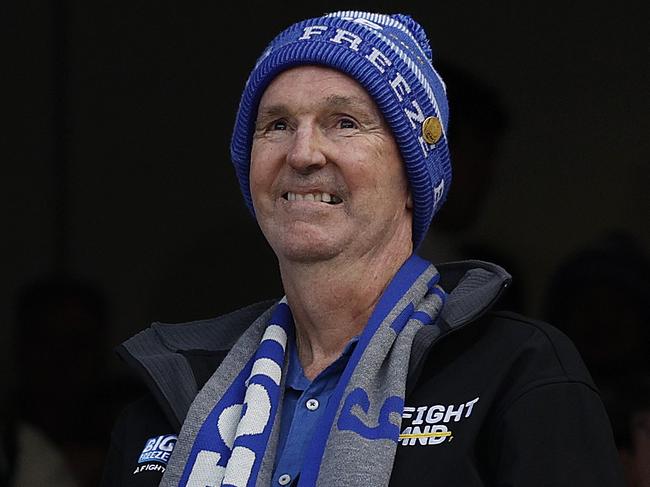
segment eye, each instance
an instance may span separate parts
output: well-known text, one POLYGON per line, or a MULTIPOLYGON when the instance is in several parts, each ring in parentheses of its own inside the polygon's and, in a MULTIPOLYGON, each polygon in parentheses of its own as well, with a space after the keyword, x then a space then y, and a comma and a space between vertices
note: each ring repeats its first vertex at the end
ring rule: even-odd
POLYGON ((353 129, 357 127, 356 123, 351 119, 349 118, 343 118, 338 121, 338 124, 339 128, 344 129, 353 129))
POLYGON ((273 130, 286 130, 287 128, 287 124, 285 120, 276 120, 270 124, 270 129, 273 130))

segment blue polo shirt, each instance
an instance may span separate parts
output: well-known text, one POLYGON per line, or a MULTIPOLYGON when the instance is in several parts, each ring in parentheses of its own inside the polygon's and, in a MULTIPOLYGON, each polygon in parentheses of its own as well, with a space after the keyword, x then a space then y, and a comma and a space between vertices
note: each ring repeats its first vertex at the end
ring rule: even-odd
POLYGON ((290 341, 289 345, 287 377, 285 383, 285 393, 281 417, 278 445, 272 482, 272 486, 279 486, 290 485, 298 476, 301 470, 305 452, 309 445, 309 441, 316 425, 324 413, 329 399, 333 392, 355 346, 358 341, 358 336, 347 343, 341 356, 323 371, 311 382, 306 378, 298 356, 295 340, 290 341))

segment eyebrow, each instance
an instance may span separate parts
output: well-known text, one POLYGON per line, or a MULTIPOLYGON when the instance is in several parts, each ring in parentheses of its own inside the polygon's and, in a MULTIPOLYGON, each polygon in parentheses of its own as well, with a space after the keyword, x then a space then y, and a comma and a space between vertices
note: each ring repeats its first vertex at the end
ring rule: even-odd
POLYGON ((357 117, 364 123, 382 123, 383 118, 378 108, 374 105, 369 105, 367 100, 354 96, 330 95, 325 100, 326 104, 333 110, 352 110, 357 117))
POLYGON ((259 110, 255 121, 256 127, 260 122, 271 119, 280 118, 286 115, 287 111, 286 105, 280 104, 264 107, 263 109, 259 110))
POLYGON ((331 95, 325 98, 325 103, 329 106, 333 108, 342 108, 349 107, 357 109, 362 111, 366 111, 366 105, 359 97, 353 96, 331 95))

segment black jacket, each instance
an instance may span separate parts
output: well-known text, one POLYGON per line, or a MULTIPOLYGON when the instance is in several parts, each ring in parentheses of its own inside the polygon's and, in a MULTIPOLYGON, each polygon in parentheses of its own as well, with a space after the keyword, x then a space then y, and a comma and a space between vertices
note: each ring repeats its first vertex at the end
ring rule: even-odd
MULTIPOLYGON (((510 279, 499 266, 474 261, 439 265, 442 286, 449 293, 439 328, 425 326, 417 333, 412 349, 400 438, 390 486, 510 486, 623 487, 623 478, 608 418, 596 388, 576 349, 566 336, 552 326, 511 313, 490 311, 510 279), (439 437, 425 438, 419 433, 439 432, 439 437)), ((158 486, 170 448, 179 429, 194 396, 206 382, 243 330, 273 302, 259 303, 218 318, 178 325, 155 324, 118 347, 118 354, 138 371, 152 394, 127 407, 115 425, 105 471, 103 486, 158 486)))

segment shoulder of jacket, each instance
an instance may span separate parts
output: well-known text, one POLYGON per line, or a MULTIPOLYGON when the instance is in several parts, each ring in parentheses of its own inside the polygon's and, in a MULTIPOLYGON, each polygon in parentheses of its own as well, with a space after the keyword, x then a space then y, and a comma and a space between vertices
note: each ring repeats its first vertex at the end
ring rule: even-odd
POLYGON ((563 382, 572 382, 581 383, 595 389, 591 376, 573 342, 560 330, 548 323, 512 312, 490 311, 481 317, 455 329, 449 331, 438 339, 433 340, 426 353, 426 375, 434 374, 438 371, 443 371, 453 366, 455 371, 472 370, 474 374, 485 375, 485 381, 503 381, 502 387, 511 391, 528 389, 544 383, 563 382))
POLYGON ((526 390, 547 384, 562 382, 582 384, 596 391, 592 377, 572 340, 562 331, 549 323, 512 312, 497 311, 486 314, 477 325, 485 328, 486 345, 494 347, 496 353, 503 356, 500 360, 510 364, 512 374, 510 379, 513 383, 518 379, 522 382, 521 387, 526 390))
POLYGON ((544 350, 553 352, 559 363, 569 366, 566 362, 580 358, 579 352, 570 338, 562 331, 548 322, 522 315, 518 313, 507 311, 491 311, 483 319, 487 321, 483 326, 491 327, 505 339, 522 340, 521 346, 533 344, 544 350))
POLYGON ((152 394, 172 425, 180 424, 200 387, 232 346, 247 328, 259 317, 269 313, 275 301, 264 301, 216 318, 175 324, 154 323, 149 327, 126 341, 116 349, 118 354, 138 375, 152 394))
POLYGON ((255 303, 220 316, 212 318, 178 323, 153 322, 149 328, 142 331, 125 341, 121 346, 131 351, 141 348, 162 348, 175 352, 187 350, 204 350, 209 351, 228 350, 251 323, 274 304, 277 300, 269 300, 255 303))

